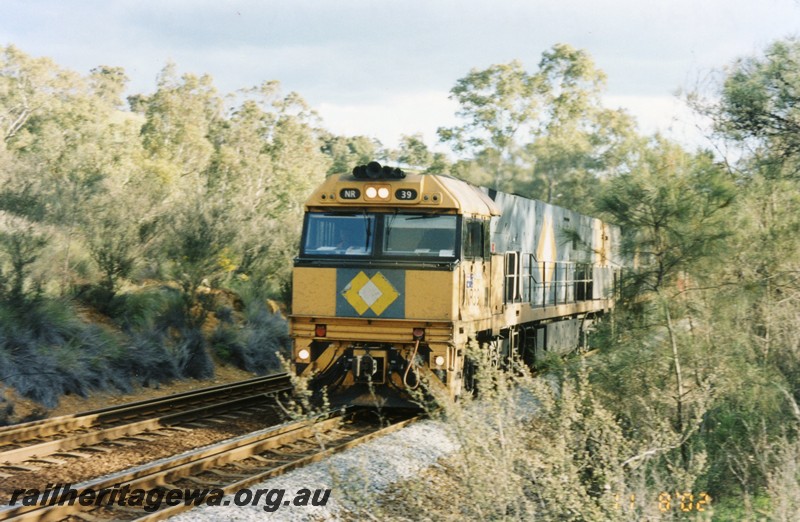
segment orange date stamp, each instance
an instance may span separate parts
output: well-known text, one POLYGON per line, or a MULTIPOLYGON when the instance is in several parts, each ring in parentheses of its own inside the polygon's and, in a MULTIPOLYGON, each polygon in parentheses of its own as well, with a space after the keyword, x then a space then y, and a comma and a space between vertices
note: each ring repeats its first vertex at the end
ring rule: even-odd
MULTIPOLYGON (((659 510, 664 513, 669 512, 682 512, 686 513, 695 512, 704 512, 711 506, 712 498, 708 493, 704 492, 695 493, 686 491, 666 492, 662 492, 652 501, 656 502, 659 510)), ((627 508, 633 510, 636 506, 637 502, 637 498, 635 494, 625 495, 614 494, 614 505, 615 509, 619 510, 627 508)))

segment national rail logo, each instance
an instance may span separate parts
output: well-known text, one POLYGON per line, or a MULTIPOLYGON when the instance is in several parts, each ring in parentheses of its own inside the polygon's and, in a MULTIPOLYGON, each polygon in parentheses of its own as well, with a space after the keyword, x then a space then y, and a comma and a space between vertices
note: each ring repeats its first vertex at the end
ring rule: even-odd
POLYGON ((342 295, 353 308, 357 311, 359 315, 363 315, 370 308, 378 317, 395 301, 400 294, 395 289, 385 276, 379 272, 370 277, 362 271, 357 274, 343 290, 342 295))

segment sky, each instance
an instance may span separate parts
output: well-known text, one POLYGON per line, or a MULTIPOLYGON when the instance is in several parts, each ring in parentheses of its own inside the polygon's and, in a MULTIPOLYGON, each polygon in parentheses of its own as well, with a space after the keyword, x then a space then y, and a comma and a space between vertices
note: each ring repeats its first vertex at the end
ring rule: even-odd
POLYGON ((50 57, 61 66, 85 74, 98 65, 122 66, 130 80, 128 94, 154 92, 158 72, 171 60, 181 73, 210 74, 220 92, 227 93, 277 79, 284 93, 296 91, 320 114, 325 128, 337 134, 370 136, 394 148, 402 135, 421 133, 427 144, 438 151, 436 128, 455 125, 457 105, 448 98, 450 89, 471 70, 519 59, 528 71, 535 71, 543 52, 559 42, 587 51, 608 77, 603 102, 608 108, 625 108, 636 118, 643 133, 661 132, 689 146, 704 145, 702 125, 681 103, 675 93, 706 84, 739 57, 758 55, 773 41, 800 35, 800 0, 398 0, 0 0, 0 45, 13 44, 29 55, 50 57))

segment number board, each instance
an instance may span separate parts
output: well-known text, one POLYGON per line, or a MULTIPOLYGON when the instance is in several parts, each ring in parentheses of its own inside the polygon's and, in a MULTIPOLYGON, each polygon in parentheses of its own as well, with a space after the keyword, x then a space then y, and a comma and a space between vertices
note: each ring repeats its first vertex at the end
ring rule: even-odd
POLYGON ((401 200, 408 201, 417 199, 418 195, 417 191, 414 189, 399 189, 395 191, 395 195, 396 199, 401 200))
POLYGON ((342 188, 339 194, 341 199, 346 200, 354 200, 360 198, 361 193, 359 189, 355 188, 342 188))

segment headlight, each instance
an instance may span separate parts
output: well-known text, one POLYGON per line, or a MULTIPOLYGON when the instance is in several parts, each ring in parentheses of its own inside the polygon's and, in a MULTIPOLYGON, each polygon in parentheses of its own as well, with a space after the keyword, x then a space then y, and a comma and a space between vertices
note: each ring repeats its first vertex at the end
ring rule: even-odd
POLYGON ((437 367, 438 366, 443 366, 445 362, 445 358, 442 356, 440 355, 435 357, 434 361, 437 367))
POLYGON ((300 349, 298 353, 298 358, 302 360, 306 360, 310 357, 310 352, 306 349, 300 349))
POLYGON ((386 201, 388 201, 390 197, 390 186, 379 186, 371 185, 365 187, 365 193, 366 199, 371 200, 376 199, 386 201))

